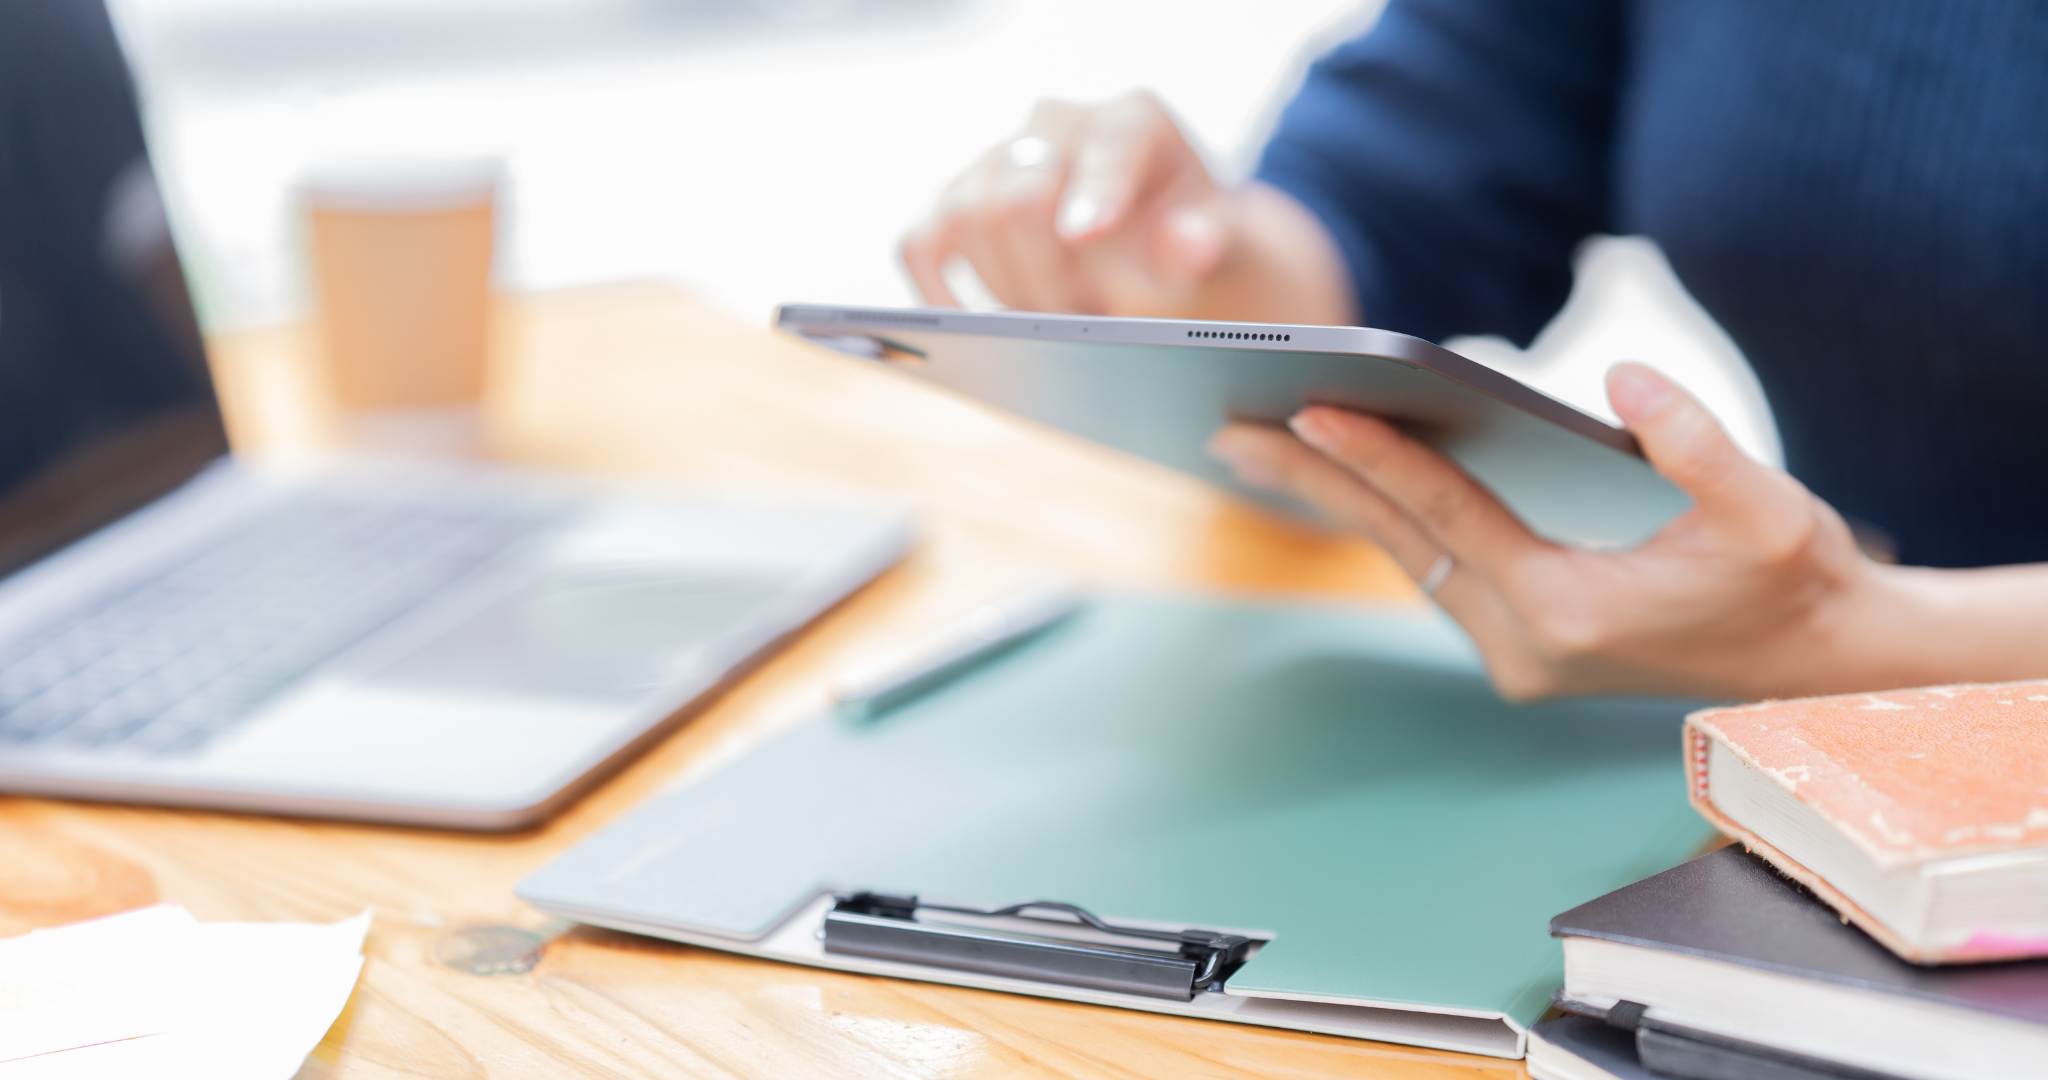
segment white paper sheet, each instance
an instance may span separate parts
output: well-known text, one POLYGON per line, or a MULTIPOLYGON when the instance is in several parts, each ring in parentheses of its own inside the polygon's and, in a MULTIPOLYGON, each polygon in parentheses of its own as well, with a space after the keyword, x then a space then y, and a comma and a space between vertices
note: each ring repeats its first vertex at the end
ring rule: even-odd
POLYGON ((177 905, 158 905, 0 941, 0 1080, 81 1080, 104 1077, 207 1078, 211 1080, 290 1080, 345 1006, 363 964, 361 951, 371 912, 333 924, 233 922, 200 923, 177 905))

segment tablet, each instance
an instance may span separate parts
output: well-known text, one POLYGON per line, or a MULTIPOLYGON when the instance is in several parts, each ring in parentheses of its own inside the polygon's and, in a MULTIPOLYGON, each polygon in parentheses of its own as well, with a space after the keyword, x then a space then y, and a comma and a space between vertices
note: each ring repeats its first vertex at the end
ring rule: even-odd
POLYGON ((1209 437, 1230 420, 1278 424, 1309 404, 1333 405, 1389 418, 1448 456, 1497 495, 1541 536, 1590 548, 1639 544, 1691 504, 1687 496, 1652 470, 1628 433, 1485 366, 1418 338, 1379 329, 925 309, 883 309, 790 304, 776 310, 777 326, 858 355, 894 363, 932 381, 1041 422, 1191 473, 1271 505, 1311 514, 1299 503, 1239 484, 1204 451, 1209 437))

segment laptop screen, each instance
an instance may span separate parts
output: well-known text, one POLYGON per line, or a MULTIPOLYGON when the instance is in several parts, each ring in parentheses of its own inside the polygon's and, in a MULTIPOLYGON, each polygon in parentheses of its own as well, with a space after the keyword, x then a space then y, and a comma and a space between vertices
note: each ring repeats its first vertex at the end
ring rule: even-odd
POLYGON ((132 83, 101 0, 6 0, 0 3, 0 577, 11 573, 178 486, 228 448, 188 293, 150 168, 132 83))

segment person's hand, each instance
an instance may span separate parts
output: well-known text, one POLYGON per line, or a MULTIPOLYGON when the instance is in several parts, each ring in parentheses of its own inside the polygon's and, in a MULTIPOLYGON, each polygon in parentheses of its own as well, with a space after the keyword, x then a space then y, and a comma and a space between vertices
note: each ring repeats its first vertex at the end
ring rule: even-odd
POLYGON ((1380 543, 1411 576, 1421 580, 1448 555, 1449 575, 1439 574, 1434 599, 1469 631, 1499 692, 1513 700, 1593 692, 1645 692, 1745 698, 1909 686, 1920 674, 1895 666, 1896 651, 1878 639, 1915 605, 1914 585, 1861 555, 1843 519, 1790 475, 1747 459, 1700 403, 1647 367, 1621 364, 1608 375, 1609 399, 1656 469, 1691 496, 1695 505, 1638 548, 1616 552, 1587 551, 1539 539, 1493 495, 1448 460, 1380 420, 1328 407, 1307 408, 1290 420, 1292 431, 1240 425, 1219 433, 1211 450, 1248 482, 1291 492, 1380 543))
POLYGON ((1259 184, 1224 190, 1162 104, 1150 94, 1134 93, 1100 105, 1042 102, 1019 135, 993 148, 948 187, 934 213, 902 242, 901 259, 926 303, 959 306, 943 274, 953 260, 965 260, 999 301, 1010 308, 1040 311, 1338 323, 1350 318, 1347 278, 1332 242, 1314 217, 1279 191, 1259 184))
POLYGON ((957 304, 942 275, 945 264, 964 257, 992 293, 1007 306, 1029 310, 1097 313, 1184 308, 1223 259, 1222 191, 1164 107, 1151 95, 1135 93, 1098 106, 1046 101, 1037 106, 1022 133, 993 148, 948 187, 936 212, 901 245, 904 264, 928 302, 944 305, 957 304))

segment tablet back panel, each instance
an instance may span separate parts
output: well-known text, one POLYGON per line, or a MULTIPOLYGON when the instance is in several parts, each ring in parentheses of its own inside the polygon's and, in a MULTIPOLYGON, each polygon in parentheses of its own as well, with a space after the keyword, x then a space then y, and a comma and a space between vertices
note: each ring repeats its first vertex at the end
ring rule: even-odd
POLYGON ((925 310, 890 310, 789 305, 776 315, 779 327, 898 363, 919 375, 1016 413, 1199 476, 1271 504, 1274 496, 1240 487, 1203 449, 1215 431, 1232 419, 1277 424, 1308 403, 1332 404, 1394 418, 1476 476, 1543 536, 1594 548, 1638 544, 1691 504, 1685 495, 1650 469, 1627 434, 1491 369, 1417 338, 1373 329, 925 310))

